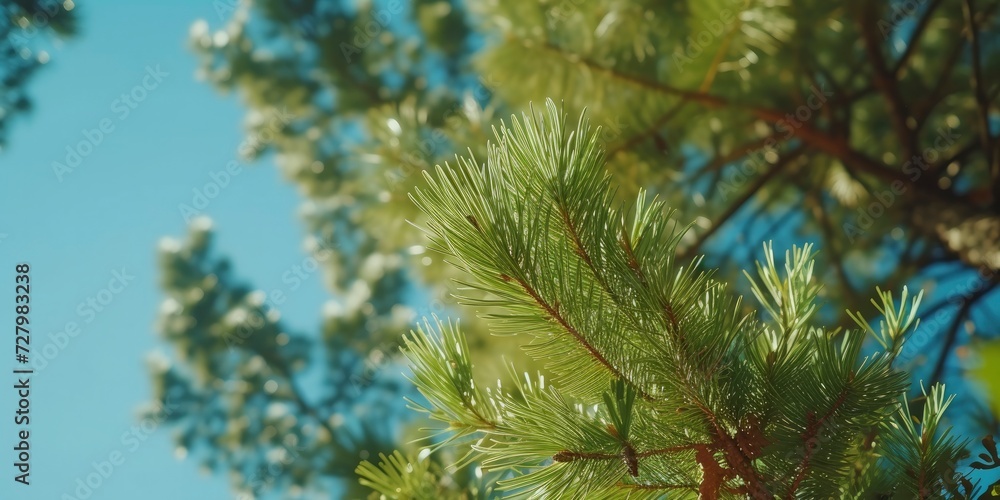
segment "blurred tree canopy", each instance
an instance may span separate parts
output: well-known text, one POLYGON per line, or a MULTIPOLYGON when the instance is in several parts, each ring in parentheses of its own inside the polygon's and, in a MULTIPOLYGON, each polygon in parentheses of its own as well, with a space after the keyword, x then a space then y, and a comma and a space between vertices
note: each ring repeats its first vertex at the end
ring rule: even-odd
POLYGON ((26 87, 35 71, 49 61, 49 54, 43 48, 55 37, 67 37, 73 35, 76 29, 76 16, 72 11, 75 6, 72 0, 59 1, 53 0, 2 0, 0 4, 0 96, 0 149, 4 144, 9 133, 11 120, 17 115, 30 109, 31 104, 26 87))
MULTIPOLYGON (((492 336, 470 310, 454 310, 455 277, 407 222, 423 220, 406 195, 423 180, 421 172, 467 151, 481 161, 491 128, 510 113, 552 97, 572 116, 588 107, 623 200, 643 186, 696 225, 679 247, 685 260, 701 254, 744 294, 750 286, 736 273, 758 258, 759 241, 816 243, 825 307, 815 318, 843 323, 846 308, 875 318, 878 310, 866 300, 876 285, 895 290, 907 284, 927 290, 922 322, 898 360, 927 383, 960 377, 970 364, 969 338, 983 343, 1000 335, 1000 152, 996 98, 1000 90, 999 1, 863 1, 719 0, 676 2, 569 0, 540 2, 216 0, 219 22, 195 21, 190 36, 203 79, 221 90, 238 94, 247 107, 248 157, 272 154, 278 167, 303 195, 302 217, 310 235, 304 244, 332 295, 318 336, 287 331, 280 321, 279 301, 239 280, 231 262, 212 248, 209 223, 196 219, 185 242, 165 241, 160 251, 165 295, 160 331, 177 349, 176 359, 152 365, 157 402, 179 405, 171 416, 182 452, 190 450, 212 470, 229 470, 236 490, 257 494, 271 488, 292 492, 344 488, 360 496, 352 471, 359 460, 403 446, 410 433, 398 396, 414 392, 397 376, 399 336, 420 316, 462 312, 475 362, 498 372, 497 354, 520 358, 509 338, 492 336)), ((976 414, 975 425, 996 431, 996 418, 972 391, 965 391, 951 414, 976 414)), ((445 477, 462 488, 481 479, 465 472, 445 477)))

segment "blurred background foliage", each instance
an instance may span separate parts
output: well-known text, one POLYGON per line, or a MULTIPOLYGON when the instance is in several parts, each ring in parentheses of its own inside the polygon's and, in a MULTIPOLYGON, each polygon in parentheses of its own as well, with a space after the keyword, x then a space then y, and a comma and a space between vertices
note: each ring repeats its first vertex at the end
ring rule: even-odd
MULTIPOLYGON (((415 397, 397 355, 401 335, 421 315, 462 315, 479 366, 502 370, 501 356, 528 363, 506 337, 491 336, 472 310, 459 308, 449 296, 460 284, 408 221, 421 220, 406 194, 422 179, 422 172, 467 150, 482 160, 492 125, 551 96, 573 117, 587 107, 592 122, 601 126, 610 169, 625 199, 642 186, 669 202, 693 228, 683 246, 686 260, 701 254, 743 293, 749 286, 737 273, 759 257, 760 241, 771 239, 780 248, 803 242, 817 242, 825 308, 816 321, 843 319, 845 308, 877 316, 865 299, 874 290, 917 286, 927 291, 922 323, 901 359, 925 382, 946 381, 962 389, 951 416, 963 432, 981 436, 998 430, 997 358, 1000 317, 1000 123, 995 102, 1000 89, 999 0, 848 1, 722 0, 675 2, 592 0, 462 2, 458 1, 215 0, 218 19, 193 22, 189 42, 201 63, 198 77, 222 91, 237 94, 246 105, 247 158, 274 152, 275 164, 302 193, 301 218, 308 232, 303 272, 321 272, 330 295, 320 332, 290 332, 281 324, 280 304, 288 298, 259 290, 240 280, 238 265, 212 247, 211 222, 195 218, 184 241, 164 240, 160 250, 164 295, 158 331, 176 349, 174 358, 150 364, 156 400, 180 408, 169 416, 180 451, 231 477, 234 490, 252 497, 330 492, 353 498, 367 495, 353 471, 360 461, 402 448, 392 459, 405 474, 433 474, 440 488, 428 496, 490 495, 489 482, 478 468, 450 469, 456 457, 430 455, 412 441, 420 424, 405 410, 403 396, 415 397)), ((18 89, 33 63, 2 80, 18 89)), ((49 24, 56 33, 72 32, 69 20, 49 24)), ((22 101, 22 93, 5 89, 3 99, 22 101)), ((20 56, 21 48, 5 46, 4 57, 20 56)))
POLYGON ((73 10, 76 4, 71 0, 59 1, 51 0, 2 0, 0 4, 0 86, 0 151, 4 145, 12 119, 31 108, 31 102, 27 90, 27 85, 35 71, 50 61, 47 47, 75 34, 77 23, 73 10))

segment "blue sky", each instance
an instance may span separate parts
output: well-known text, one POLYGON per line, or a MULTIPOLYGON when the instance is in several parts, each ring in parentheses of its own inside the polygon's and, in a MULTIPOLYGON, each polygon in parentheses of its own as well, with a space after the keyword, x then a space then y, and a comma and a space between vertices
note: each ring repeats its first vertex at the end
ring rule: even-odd
MULTIPOLYGON (((7 285, 0 287, 0 304, 14 304, 14 262, 30 262, 32 354, 36 356, 49 344, 53 359, 31 380, 31 485, 27 488, 12 482, 14 434, 6 423, 2 434, 0 498, 53 499, 76 496, 77 481, 94 472, 92 463, 106 461, 114 451, 123 457, 89 499, 125 499, 230 498, 226 477, 202 474, 196 461, 175 459, 168 427, 154 428, 135 449, 121 437, 138 423, 137 410, 151 395, 144 358, 162 345, 152 329, 160 298, 155 258, 156 243, 164 236, 183 237, 187 227, 177 207, 234 159, 241 140, 243 110, 236 96, 224 96, 194 78, 196 60, 185 46, 189 26, 199 17, 220 25, 212 1, 177 0, 154 5, 116 0, 79 4, 81 28, 77 38, 50 51, 52 61, 30 82, 35 111, 14 123, 8 146, 0 155, 0 236, 0 277, 7 285), (102 120, 110 132, 60 181, 52 167, 53 161, 65 162, 66 148, 86 139, 82 130, 100 128, 102 120), (125 116, 116 100, 142 83, 148 69, 157 67, 168 74, 125 116), (115 272, 130 277, 126 286, 112 285, 119 293, 103 292, 107 306, 91 314, 87 300, 108 289, 115 272), (81 332, 60 349, 48 337, 64 331, 68 322, 76 322, 81 332)), ((217 229, 217 250, 231 256, 240 275, 264 290, 280 286, 280 274, 303 259, 301 227, 296 217, 299 197, 266 158, 236 175, 206 209, 217 229)), ((318 277, 312 278, 283 307, 283 317, 294 329, 315 330, 325 295, 318 277)), ((0 413, 13 413, 16 403, 13 390, 14 344, 11 334, 1 366, 8 389, 0 390, 0 413)))

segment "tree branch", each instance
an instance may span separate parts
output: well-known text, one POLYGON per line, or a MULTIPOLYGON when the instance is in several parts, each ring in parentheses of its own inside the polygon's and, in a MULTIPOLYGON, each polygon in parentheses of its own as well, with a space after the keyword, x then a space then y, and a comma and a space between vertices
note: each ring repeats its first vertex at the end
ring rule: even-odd
POLYGON ((995 288, 1000 282, 995 280, 986 286, 965 299, 952 322, 950 326, 939 356, 936 363, 930 379, 930 385, 932 386, 941 380, 949 354, 957 340, 960 325, 976 302, 995 288))
POLYGON ((706 173, 719 170, 731 163, 741 159, 758 150, 772 140, 780 143, 773 134, 761 138, 752 140, 732 149, 729 153, 716 155, 710 161, 699 167, 698 172, 694 174, 694 178, 698 178, 706 173))
MULTIPOLYGON (((622 73, 585 58, 580 58, 577 62, 592 70, 646 89, 698 103, 707 108, 727 108, 745 111, 762 120, 776 123, 788 121, 790 117, 774 109, 736 103, 724 97, 701 92, 681 89, 633 75, 622 73)), ((888 182, 897 181, 907 182, 899 173, 889 168, 884 164, 851 148, 846 139, 838 139, 804 122, 800 127, 794 130, 794 136, 808 145, 845 163, 849 162, 858 168, 888 182)), ((927 195, 948 199, 947 193, 921 179, 916 185, 927 195)), ((567 59, 569 55, 558 47, 550 43, 541 45, 545 49, 567 59)))
MULTIPOLYGON (((714 447, 722 450, 727 464, 733 473, 742 479, 749 495, 755 499, 774 499, 772 495, 753 467, 750 459, 744 454, 736 441, 726 430, 721 427, 715 414, 706 406, 699 401, 693 401, 705 417, 712 429, 714 447)), ((716 468, 715 473, 708 473, 712 464, 718 467, 707 445, 702 445, 698 450, 698 461, 702 464, 704 475, 709 476, 717 476, 721 471, 716 468)), ((721 485, 721 478, 717 478, 719 487, 721 485)))
POLYGON ((858 22, 867 54, 871 64, 875 86, 884 97, 888 107, 889 115, 898 138, 902 146, 904 158, 911 158, 915 151, 913 130, 908 126, 909 113, 906 105, 898 91, 894 75, 888 68, 879 43, 874 32, 876 24, 872 22, 877 15, 875 3, 870 2, 865 5, 863 16, 858 22))
POLYGON ((547 301, 528 283, 524 279, 503 275, 502 280, 514 280, 546 313, 550 318, 554 320, 582 346, 586 349, 597 362, 602 365, 616 377, 632 386, 643 399, 652 400, 653 398, 620 370, 616 367, 594 346, 559 312, 557 307, 547 301))
POLYGON ((636 146, 656 133, 664 125, 672 119, 684 107, 686 103, 681 101, 668 110, 641 132, 635 134, 609 150, 607 155, 610 159, 619 153, 630 149, 636 146))
POLYGON ((805 445, 804 455, 797 468, 798 472, 786 495, 789 500, 794 500, 796 491, 808 473, 811 459, 819 445, 810 446, 811 441, 816 438, 822 427, 844 403, 850 390, 850 385, 853 381, 854 375, 852 371, 849 375, 845 385, 828 411, 821 417, 817 420, 811 413, 807 417, 807 421, 812 421, 807 424, 806 431, 802 434, 802 438, 805 445))
POLYGON ((792 159, 796 158, 802 154, 802 149, 800 148, 783 157, 766 172, 762 175, 758 177, 752 185, 720 215, 716 218, 715 222, 709 229, 702 233, 692 245, 688 247, 681 253, 680 258, 685 260, 691 257, 698 252, 702 245, 723 225, 747 202, 762 188, 779 174, 792 159))
POLYGON ((820 228, 823 235, 826 239, 832 256, 831 261, 840 279, 844 291, 843 295, 851 306, 852 311, 860 309, 858 306, 857 294, 853 287, 850 277, 845 267, 845 260, 842 252, 838 244, 843 239, 836 237, 828 214, 821 193, 815 191, 807 198, 812 200, 815 205, 814 215, 819 223, 820 228))
POLYGON ((928 25, 933 13, 941 3, 941 0, 932 0, 914 27, 912 33, 904 51, 896 62, 891 71, 892 78, 896 78, 914 53, 917 46, 928 25))
POLYGON ((990 132, 989 113, 989 103, 985 91, 981 65, 981 55, 978 28, 975 18, 976 13, 973 0, 963 0, 963 10, 966 26, 967 35, 971 49, 971 66, 970 85, 978 106, 979 129, 985 157, 993 179, 993 200, 995 205, 1000 206, 1000 162, 994 150, 992 137, 990 132))

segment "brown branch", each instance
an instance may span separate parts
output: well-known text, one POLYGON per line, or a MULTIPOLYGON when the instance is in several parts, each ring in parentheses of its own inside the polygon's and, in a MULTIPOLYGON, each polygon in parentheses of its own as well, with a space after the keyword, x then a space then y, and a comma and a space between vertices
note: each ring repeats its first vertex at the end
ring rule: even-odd
MULTIPOLYGON (((583 452, 564 450, 557 453, 553 456, 553 460, 557 462, 570 462, 580 460, 622 460, 623 453, 583 452)), ((696 449, 699 444, 688 444, 670 447, 653 449, 635 453, 635 458, 646 458, 659 455, 672 454, 696 449)))
POLYGON ((652 123, 643 131, 632 136, 609 150, 607 154, 608 158, 612 158, 619 153, 630 149, 636 146, 656 133, 660 127, 664 125, 668 122, 685 106, 686 102, 681 101, 669 109, 652 123))
MULTIPOLYGON (((665 320, 668 331, 674 338, 677 343, 678 350, 677 355, 683 358, 683 351, 686 347, 687 343, 681 330, 678 317, 674 308, 666 298, 657 293, 656 296, 659 303, 662 315, 665 320)), ((627 264, 632 270, 640 284, 647 291, 652 292, 650 285, 635 254, 627 228, 623 226, 620 239, 621 245, 626 254, 627 264)))
POLYGON ((786 497, 791 500, 795 499, 795 492, 808 474, 811 459, 818 445, 810 446, 810 442, 816 438, 822 427, 844 403, 850 390, 850 385, 853 381, 854 375, 852 372, 848 378, 847 383, 841 391, 831 407, 822 417, 818 419, 811 413, 807 417, 808 424, 806 430, 801 436, 806 447, 804 451, 803 457, 797 468, 799 471, 795 479, 790 487, 786 497))
POLYGON ((616 367, 594 346, 587 340, 585 336, 572 325, 558 310, 557 305, 551 304, 541 297, 535 289, 523 279, 516 277, 502 276, 506 280, 512 279, 519 284, 524 291, 554 320, 582 346, 586 349, 595 360, 602 365, 616 377, 632 386, 643 399, 652 400, 652 397, 616 367))
MULTIPOLYGON (((589 69, 615 79, 621 80, 646 89, 665 94, 670 95, 712 107, 738 107, 781 118, 781 113, 775 110, 732 104, 724 98, 703 92, 684 90, 637 76, 619 72, 612 68, 607 67, 587 58, 579 58, 572 54, 573 61, 582 64, 589 69)), ((565 59, 570 60, 571 55, 555 44, 548 42, 541 45, 543 49, 553 53, 565 59)))
MULTIPOLYGON (((713 447, 721 448, 725 454, 727 464, 744 482, 749 492, 753 498, 772 498, 766 486, 760 479, 751 464, 751 460, 745 456, 734 438, 727 433, 719 424, 714 412, 695 398, 691 398, 691 402, 699 408, 712 428, 713 440, 713 447)), ((623 226, 621 244, 628 258, 628 264, 644 288, 650 289, 649 284, 634 252, 627 230, 623 226)), ((662 312, 682 345, 679 352, 683 352, 684 339, 681 333, 675 311, 671 305, 661 298, 662 312)), ((702 465, 704 473, 709 474, 709 464, 706 457, 711 458, 711 453, 708 452, 708 445, 700 445, 703 449, 699 449, 699 461, 702 465)), ((717 463, 712 458, 711 463, 718 467, 717 463)))
POLYGON ((641 484, 618 482, 615 486, 622 488, 636 490, 644 490, 648 491, 665 490, 692 489, 698 489, 698 484, 679 484, 677 485, 661 483, 653 484, 641 484))
MULTIPOLYGON (((720 425, 714 412, 699 401, 693 401, 705 417, 712 429, 713 439, 713 448, 722 449, 725 460, 731 472, 736 474, 744 483, 748 494, 755 499, 773 499, 772 495, 753 467, 752 462, 743 452, 734 438, 724 429, 720 425)), ((717 476, 720 471, 713 467, 719 467, 713 457, 709 446, 703 445, 698 450, 698 460, 703 466, 703 474, 717 476)))
POLYGON ((918 125, 917 130, 919 131, 924 124, 927 118, 942 98, 955 65, 958 61, 965 45, 965 39, 960 37, 955 43, 948 55, 943 66, 939 71, 939 77, 933 88, 926 95, 926 97, 914 105, 913 115, 916 120, 918 125))
MULTIPOLYGON (((621 238, 621 245, 626 254, 627 264, 633 272, 645 290, 652 291, 631 244, 627 229, 623 227, 621 238)), ((684 341, 681 332, 679 322, 674 307, 663 297, 660 294, 656 294, 669 330, 683 344, 684 341)))
MULTIPOLYGON (((625 150, 631 149, 651 136, 657 133, 659 128, 664 125, 676 116, 687 105, 687 101, 682 100, 673 106, 658 118, 643 131, 634 135, 608 152, 608 158, 612 157, 625 150)), ((716 75, 718 64, 711 64, 708 72, 704 78, 699 88, 701 92, 707 91, 710 87, 716 75)), ((715 63, 720 59, 734 32, 732 28, 724 40, 713 59, 715 63)))
MULTIPOLYGON (((786 121, 791 117, 775 109, 735 103, 724 97, 701 92, 681 89, 633 75, 622 73, 585 58, 580 58, 579 63, 592 70, 652 91, 674 96, 699 104, 707 108, 730 108, 748 112, 759 119, 776 123, 786 121)), ((812 147, 844 162, 849 162, 866 172, 890 182, 897 180, 906 182, 901 175, 880 162, 852 149, 846 140, 832 137, 825 132, 803 123, 800 128, 795 129, 795 137, 812 147)), ((923 181, 916 185, 923 188, 926 193, 938 197, 946 194, 923 181)), ((570 56, 557 46, 549 43, 541 45, 544 49, 566 58, 570 56)))
MULTIPOLYGON (((668 110, 651 124, 643 131, 634 135, 608 152, 608 158, 612 157, 622 151, 630 149, 658 132, 659 128, 664 125, 676 116, 687 105, 687 101, 682 100, 668 110)), ((723 43, 719 48, 713 60, 714 64, 709 66, 710 69, 704 78, 699 88, 701 92, 707 91, 710 87, 716 75, 718 65, 717 62, 721 57, 725 48, 730 41, 735 30, 731 29, 723 43)))
POLYGON ((477 410, 469 399, 469 395, 462 387, 456 387, 460 395, 464 407, 478 420, 481 425, 478 431, 486 431, 495 430, 497 427, 497 423, 488 419, 477 410))
POLYGON ((902 146, 904 158, 911 158, 915 151, 913 130, 908 126, 909 113, 906 105, 898 91, 894 75, 887 65, 874 31, 876 24, 872 22, 877 16, 875 3, 869 1, 864 9, 864 13, 859 21, 859 26, 866 51, 870 60, 873 73, 874 85, 884 97, 887 104, 890 118, 899 140, 902 146))
POLYGON ((696 444, 688 444, 686 445, 680 445, 672 447, 660 448, 647 450, 636 454, 637 458, 645 458, 658 455, 671 454, 694 449, 700 445, 696 444))
POLYGON ((564 450, 556 453, 552 458, 554 462, 567 463, 580 460, 616 460, 621 458, 621 454, 617 454, 598 452, 580 452, 564 450))
POLYGON ((559 202, 563 200, 556 200, 555 203, 560 214, 563 223, 567 231, 574 246, 574 251, 582 260, 600 285, 616 304, 620 306, 623 302, 616 292, 612 290, 610 285, 602 273, 595 264, 590 254, 585 247, 580 233, 577 226, 572 220, 566 206, 559 202))
POLYGON ((962 160, 967 156, 981 147, 981 143, 977 140, 970 140, 967 144, 956 151, 951 157, 941 160, 936 164, 931 166, 928 170, 935 176, 940 176, 952 162, 959 162, 960 168, 962 165, 962 160))
MULTIPOLYGON (((581 234, 578 229, 578 225, 573 222, 566 206, 560 203, 561 200, 555 200, 556 207, 559 212, 564 225, 569 233, 570 237, 574 246, 575 253, 581 258, 595 279, 619 309, 625 311, 630 311, 632 310, 619 294, 612 289, 610 284, 601 271, 594 262, 590 253, 584 245, 581 234)), ((626 316, 633 327, 637 330, 641 330, 640 321, 631 314, 627 314, 626 316)), ((657 347, 663 348, 661 346, 654 344, 657 347)), ((626 255, 626 259, 631 258, 626 255)))
POLYGON ((635 477, 639 477, 639 459, 647 458, 656 455, 669 454, 694 449, 703 445, 695 444, 648 450, 644 452, 637 453, 629 441, 621 441, 622 451, 616 454, 596 452, 579 452, 564 450, 557 453, 552 457, 553 461, 566 463, 581 460, 621 460, 626 465, 629 475, 635 477))
MULTIPOLYGON (((944 65, 939 72, 939 78, 932 90, 929 92, 928 96, 916 105, 914 110, 913 115, 917 121, 917 126, 916 130, 919 131, 927 117, 942 98, 948 83, 948 79, 952 74, 953 69, 962 55, 962 50, 969 35, 969 26, 964 26, 954 46, 948 55, 944 65)), ((1000 6, 1000 2, 994 2, 980 13, 985 17, 992 16, 1000 6)))
POLYGON ((853 287, 849 276, 845 267, 845 260, 842 252, 837 243, 843 239, 836 237, 821 194, 814 190, 808 198, 815 204, 815 211, 814 215, 817 219, 824 237, 828 242, 828 246, 831 252, 833 264, 844 289, 846 298, 851 305, 851 310, 856 310, 860 309, 857 298, 857 294, 853 287))
MULTIPOLYGON (((714 412, 695 398, 691 398, 691 402, 698 407, 712 428, 713 440, 713 447, 722 449, 725 454, 725 459, 731 470, 743 480, 750 495, 754 498, 770 499, 772 496, 753 468, 750 459, 741 451, 738 443, 719 424, 714 412)), ((627 229, 623 227, 622 231, 621 244, 626 253, 628 264, 643 287, 650 291, 650 285, 633 250, 627 229)), ((674 308, 664 299, 660 297, 663 313, 672 329, 672 332, 681 344, 679 354, 683 353, 684 340, 674 308)), ((702 464, 704 473, 709 474, 711 464, 718 466, 708 449, 709 445, 700 445, 698 462, 702 464)))

